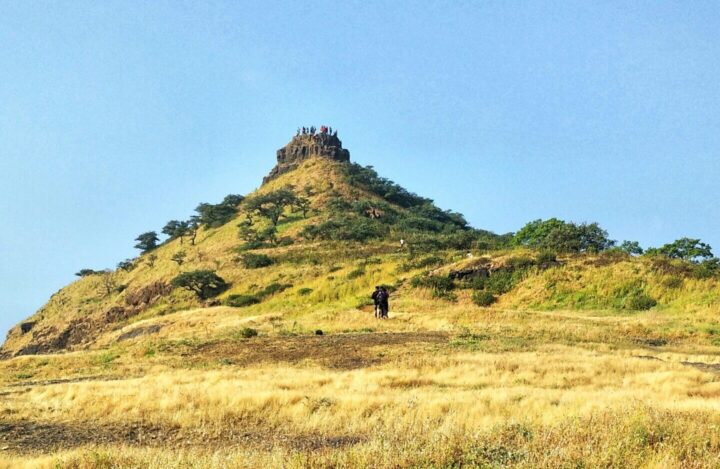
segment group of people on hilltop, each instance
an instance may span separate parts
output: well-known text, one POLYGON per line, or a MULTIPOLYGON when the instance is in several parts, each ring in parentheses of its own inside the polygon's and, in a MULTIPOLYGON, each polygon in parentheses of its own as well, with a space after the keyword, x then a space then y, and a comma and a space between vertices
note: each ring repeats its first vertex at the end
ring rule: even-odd
POLYGON ((374 302, 375 310, 375 318, 380 319, 388 319, 389 305, 389 293, 385 286, 376 286, 375 290, 371 296, 374 302))
POLYGON ((337 136, 337 130, 333 131, 332 127, 321 125, 319 131, 315 126, 297 128, 296 136, 305 135, 313 136, 320 135, 328 135, 337 136))

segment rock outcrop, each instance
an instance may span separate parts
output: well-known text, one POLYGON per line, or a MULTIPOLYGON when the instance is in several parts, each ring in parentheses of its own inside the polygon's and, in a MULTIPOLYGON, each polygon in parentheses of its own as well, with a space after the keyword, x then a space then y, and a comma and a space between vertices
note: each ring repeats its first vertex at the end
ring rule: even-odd
POLYGON ((299 134, 293 137, 291 141, 284 147, 277 151, 277 164, 263 180, 264 184, 289 171, 296 169, 302 161, 314 156, 322 157, 337 161, 346 162, 350 160, 350 152, 342 147, 342 143, 336 134, 325 133, 321 133, 311 134, 299 134))

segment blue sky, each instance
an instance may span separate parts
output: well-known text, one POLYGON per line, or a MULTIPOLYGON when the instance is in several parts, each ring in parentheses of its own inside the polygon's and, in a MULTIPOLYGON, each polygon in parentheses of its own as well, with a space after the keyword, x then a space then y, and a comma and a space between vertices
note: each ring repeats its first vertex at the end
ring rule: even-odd
POLYGON ((199 202, 217 202, 226 194, 252 191, 274 163, 275 150, 285 144, 299 125, 327 123, 336 128, 353 158, 442 206, 463 212, 474 226, 500 232, 515 231, 530 219, 554 217, 577 221, 598 221, 616 239, 639 240, 646 248, 685 236, 700 237, 720 250, 720 205, 716 202, 720 168, 720 6, 715 2, 481 2, 182 2, 80 1, 51 2, 0 1, 0 211, 0 334, 38 308, 80 268, 105 268, 135 254, 133 238, 141 232, 161 228, 167 220, 188 217, 199 202))

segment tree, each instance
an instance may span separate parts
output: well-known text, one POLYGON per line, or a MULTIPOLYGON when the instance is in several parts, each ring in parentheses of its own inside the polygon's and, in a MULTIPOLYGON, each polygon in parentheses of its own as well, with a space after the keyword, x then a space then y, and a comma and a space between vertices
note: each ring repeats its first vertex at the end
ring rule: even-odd
POLYGON ((104 272, 102 271, 97 271, 93 269, 90 269, 84 268, 74 274, 79 277, 83 277, 102 274, 104 272))
POLYGON ((273 226, 277 226, 279 220, 287 206, 291 205, 295 202, 296 197, 290 188, 283 188, 267 193, 258 195, 245 200, 245 208, 247 212, 253 213, 266 218, 271 222, 273 226))
POLYGON ((155 263, 158 258, 159 257, 155 254, 153 253, 149 255, 146 260, 146 265, 151 268, 154 267, 155 263))
POLYGON ((188 234, 190 238, 191 243, 194 247, 195 243, 197 234, 200 224, 199 220, 199 216, 193 214, 188 222, 188 234))
POLYGON ((141 250, 143 254, 148 252, 156 248, 158 243, 159 239, 155 231, 150 231, 140 234, 135 240, 139 242, 133 247, 141 250))
POLYGON ((171 220, 165 226, 161 231, 168 236, 170 240, 174 239, 179 238, 182 245, 183 241, 183 237, 189 232, 189 222, 185 221, 171 220))
POLYGON ((713 258, 712 249, 710 245, 701 242, 700 239, 682 238, 672 243, 666 244, 657 249, 657 252, 670 258, 681 259, 695 263, 713 258))
POLYGON ((644 251, 637 241, 631 241, 625 240, 619 245, 617 249, 628 254, 633 255, 642 255, 644 251))
POLYGON ((513 240, 514 244, 532 247, 541 247, 552 231, 561 228, 565 225, 564 221, 554 218, 546 220, 537 219, 528 223, 520 230, 516 233, 513 240))
POLYGON ((179 267, 180 266, 184 263, 187 253, 183 250, 176 252, 171 258, 172 261, 177 263, 179 267))
POLYGON ((117 268, 125 271, 128 272, 132 271, 136 266, 135 262, 131 259, 127 259, 123 261, 122 261, 117 264, 117 268))
POLYGON ((307 218, 307 212, 310 210, 311 204, 310 200, 304 197, 297 197, 294 202, 295 207, 300 211, 301 211, 303 218, 307 218))
POLYGON ((109 296, 117 287, 117 282, 114 274, 111 270, 107 270, 102 272, 102 278, 101 276, 102 284, 106 296, 109 296))
POLYGON ((596 223, 588 224, 584 223, 579 225, 571 222, 567 222, 554 218, 546 220, 535 220, 527 224, 515 234, 513 241, 516 245, 555 250, 561 252, 601 252, 614 245, 615 241, 608 239, 608 233, 596 223))
POLYGON ((198 219, 199 223, 205 225, 210 228, 216 228, 221 226, 233 219, 237 214, 238 205, 245 199, 242 195, 230 194, 224 198, 222 202, 218 204, 201 203, 195 210, 198 214, 198 219))
POLYGON ((180 274, 171 281, 173 287, 186 289, 195 293, 199 299, 204 300, 216 296, 226 290, 229 286, 221 277, 217 275, 215 271, 209 270, 194 270, 196 271, 185 272, 180 274))

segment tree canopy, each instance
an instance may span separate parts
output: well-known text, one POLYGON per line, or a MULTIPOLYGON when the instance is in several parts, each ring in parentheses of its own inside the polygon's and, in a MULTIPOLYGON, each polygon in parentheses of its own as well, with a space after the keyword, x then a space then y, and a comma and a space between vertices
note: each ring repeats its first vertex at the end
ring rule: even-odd
POLYGON ((204 300, 210 298, 219 294, 226 290, 229 286, 225 281, 212 270, 194 270, 196 271, 185 272, 180 274, 170 282, 173 287, 186 289, 195 293, 199 299, 204 300))
POLYGON ((184 236, 190 231, 190 222, 186 221, 170 220, 161 231, 168 236, 170 240, 178 238, 182 241, 184 236))
POLYGON ((705 260, 713 259, 713 255, 711 246, 703 242, 699 239, 694 239, 685 237, 664 245, 657 249, 648 251, 649 254, 660 254, 671 258, 680 259, 696 263, 705 260))
POLYGON ((577 224, 560 220, 556 218, 545 220, 538 219, 528 223, 514 235, 514 244, 524 246, 555 250, 561 252, 600 252, 613 246, 616 243, 608 238, 608 233, 596 223, 589 223, 577 224))
POLYGON ((280 218, 283 214, 286 207, 295 205, 297 198, 291 188, 282 188, 277 190, 262 194, 259 194, 245 200, 244 208, 249 212, 268 219, 276 227, 280 218))
POLYGON ((198 214, 197 222, 210 228, 216 228, 221 226, 233 219, 237 214, 237 210, 240 203, 245 199, 242 195, 230 194, 225 197, 221 203, 217 204, 202 203, 197 206, 195 210, 198 214))
POLYGON ((141 250, 143 254, 156 248, 158 243, 159 239, 155 231, 150 231, 141 234, 134 240, 138 242, 134 247, 141 250))

